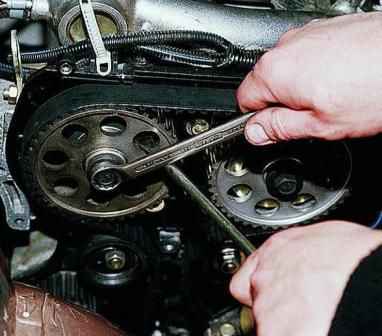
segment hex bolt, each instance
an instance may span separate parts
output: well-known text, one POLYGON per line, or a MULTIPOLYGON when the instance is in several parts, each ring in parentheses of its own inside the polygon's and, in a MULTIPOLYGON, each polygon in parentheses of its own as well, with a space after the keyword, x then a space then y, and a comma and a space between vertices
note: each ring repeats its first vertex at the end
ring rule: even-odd
POLYGON ((234 326, 230 323, 225 323, 221 325, 219 331, 221 336, 235 336, 236 334, 236 330, 234 326))
POLYGON ((187 123, 186 128, 188 134, 193 135, 197 135, 207 131, 210 129, 210 125, 209 124, 206 120, 202 119, 195 119, 187 123))
POLYGON ((267 175, 266 180, 267 188, 270 194, 280 200, 285 201, 290 201, 294 199, 302 188, 303 180, 298 175, 284 172, 272 171, 267 175))
POLYGON ((126 253, 120 250, 112 250, 114 251, 110 251, 105 254, 105 262, 108 269, 115 271, 119 271, 123 269, 125 267, 126 263, 126 253))
POLYGON ((8 88, 4 89, 3 94, 3 99, 9 103, 7 104, 14 105, 15 105, 17 101, 18 95, 18 90, 16 86, 16 85, 11 84, 8 88))
POLYGON ((288 195, 292 193, 292 194, 296 192, 297 188, 297 180, 296 176, 289 174, 281 174, 275 178, 274 183, 275 186, 279 191, 282 194, 288 195))
POLYGON ((73 73, 74 68, 71 64, 67 62, 64 62, 59 66, 59 70, 62 75, 69 75, 73 73))
POLYGON ((228 274, 234 274, 240 268, 241 262, 241 257, 240 253, 236 248, 230 247, 226 247, 221 250, 220 255, 220 269, 223 273, 228 274))

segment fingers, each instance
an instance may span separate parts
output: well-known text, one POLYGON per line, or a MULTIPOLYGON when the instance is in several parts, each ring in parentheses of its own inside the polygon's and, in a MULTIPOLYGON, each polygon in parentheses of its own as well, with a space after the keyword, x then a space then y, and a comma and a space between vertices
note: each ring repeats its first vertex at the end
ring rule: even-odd
POLYGON ((252 275, 256 269, 258 261, 257 253, 256 252, 249 257, 248 258, 240 269, 234 276, 231 281, 230 286, 230 291, 233 297, 234 297, 240 302, 245 305, 252 307, 253 301, 253 293, 252 295, 253 290, 251 284, 251 279, 252 275))
POLYGON ((245 130, 245 136, 249 142, 255 145, 267 145, 281 141, 304 138, 313 137, 317 137, 317 130, 320 123, 315 116, 313 112, 309 111, 298 111, 287 108, 277 107, 263 109, 248 121, 245 130))
POLYGON ((249 73, 241 84, 237 91, 237 100, 241 111, 245 112, 262 109, 266 107, 271 103, 276 103, 277 100, 272 93, 268 86, 267 82, 263 79, 268 76, 261 75, 266 72, 265 69, 267 67, 268 61, 266 60, 267 54, 265 54, 258 62, 255 66, 253 70, 249 73))

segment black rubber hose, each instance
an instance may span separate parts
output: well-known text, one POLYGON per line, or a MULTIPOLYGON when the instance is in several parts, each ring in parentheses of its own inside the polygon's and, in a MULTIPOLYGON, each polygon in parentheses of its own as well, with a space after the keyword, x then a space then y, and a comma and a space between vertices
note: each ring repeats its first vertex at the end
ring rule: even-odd
MULTIPOLYGON (((13 66, 12 66, 8 64, 0 63, 0 78, 3 79, 11 81, 14 81, 15 79, 15 74, 13 66)), ((24 79, 25 79, 31 75, 31 70, 23 68, 23 75, 24 79)))
POLYGON ((0 63, 0 78, 8 80, 14 80, 15 78, 15 73, 13 67, 10 65, 2 63, 0 63))
MULTIPOLYGON (((142 32, 135 32, 117 36, 107 37, 103 39, 106 48, 111 51, 118 50, 122 48, 133 48, 144 45, 164 45, 177 43, 181 44, 188 43, 204 43, 209 46, 215 47, 222 51, 231 48, 231 43, 218 35, 204 32, 192 31, 155 31, 151 32, 146 31, 142 32)), ((54 62, 62 58, 79 57, 85 57, 91 55, 93 52, 89 39, 69 46, 65 46, 37 52, 24 53, 20 56, 23 63, 47 63, 54 62)))
POLYGON ((264 53, 266 51, 253 50, 249 50, 237 47, 234 47, 228 57, 229 57, 228 63, 232 65, 249 66, 253 66, 264 53))
POLYGON ((1 10, 0 11, 0 19, 7 18, 9 18, 9 10, 7 9, 3 9, 1 10))
POLYGON ((195 50, 189 50, 180 48, 165 46, 141 46, 137 48, 137 49, 147 55, 153 57, 162 61, 180 64, 184 64, 196 67, 217 67, 221 61, 223 55, 208 53, 203 51, 195 50))

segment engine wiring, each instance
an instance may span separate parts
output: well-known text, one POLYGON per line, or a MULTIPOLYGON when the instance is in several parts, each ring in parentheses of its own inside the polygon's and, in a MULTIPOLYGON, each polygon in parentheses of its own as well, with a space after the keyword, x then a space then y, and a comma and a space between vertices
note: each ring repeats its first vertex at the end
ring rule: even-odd
MULTIPOLYGON (((148 31, 133 32, 121 35, 110 36, 103 38, 106 48, 110 51, 123 51, 132 53, 136 55, 142 55, 150 56, 156 60, 179 64, 189 65, 195 67, 212 68, 232 65, 241 66, 250 66, 256 63, 257 59, 266 51, 260 48, 248 50, 233 44, 219 35, 200 31, 169 30, 167 31, 148 31), (198 45, 198 48, 186 46, 191 44, 198 45), (199 46, 206 47, 202 51, 199 46)), ((37 63, 53 63, 63 59, 71 59, 75 61, 85 58, 93 57, 90 40, 86 40, 67 46, 62 46, 35 52, 21 53, 21 61, 26 64, 37 63)))

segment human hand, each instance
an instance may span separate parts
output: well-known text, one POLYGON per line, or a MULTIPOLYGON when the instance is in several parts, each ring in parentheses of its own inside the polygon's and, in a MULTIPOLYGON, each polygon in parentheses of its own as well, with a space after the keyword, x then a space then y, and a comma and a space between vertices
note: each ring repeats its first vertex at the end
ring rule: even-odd
POLYGON ((252 307, 257 327, 257 336, 323 336, 328 334, 333 317, 349 278, 361 260, 382 244, 382 233, 350 222, 331 221, 301 228, 294 228, 275 234, 262 245, 256 252, 252 254, 231 281, 230 289, 233 296, 242 303, 252 307))
POLYGON ((262 57, 245 79, 238 90, 237 95, 239 106, 244 111, 261 110, 248 123, 246 129, 246 137, 252 144, 261 145, 273 143, 277 141, 311 137, 332 140, 350 137, 359 137, 373 135, 382 131, 382 13, 368 13, 342 16, 330 19, 314 21, 301 28, 291 30, 282 36, 277 46, 262 57))

